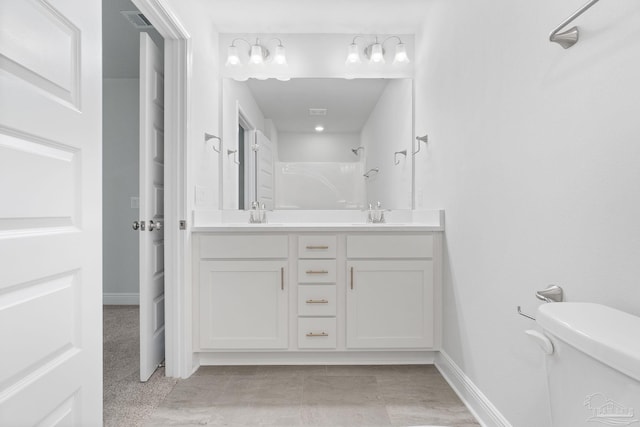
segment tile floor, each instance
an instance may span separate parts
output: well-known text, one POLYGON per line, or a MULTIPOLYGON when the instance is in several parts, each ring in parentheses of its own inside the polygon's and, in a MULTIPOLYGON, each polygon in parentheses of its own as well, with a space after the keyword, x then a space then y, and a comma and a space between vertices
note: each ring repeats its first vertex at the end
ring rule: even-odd
POLYGON ((425 426, 471 427, 479 425, 434 366, 395 366, 267 366, 201 367, 191 378, 179 381, 165 399, 153 412, 145 425, 150 426, 199 426, 203 425, 228 426, 425 426))

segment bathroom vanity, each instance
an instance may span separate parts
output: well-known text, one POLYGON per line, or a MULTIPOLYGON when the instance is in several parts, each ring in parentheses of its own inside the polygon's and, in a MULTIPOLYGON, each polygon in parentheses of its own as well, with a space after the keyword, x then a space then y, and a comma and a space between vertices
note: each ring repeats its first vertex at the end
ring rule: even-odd
POLYGON ((433 351, 440 347, 441 305, 442 223, 441 213, 433 223, 383 224, 350 223, 226 224, 198 228, 193 237, 193 332, 194 351, 202 365, 217 364, 431 363, 433 351))
POLYGON ((411 79, 385 79, 299 78, 284 82, 274 80, 222 81, 223 139, 226 151, 222 151, 220 173, 222 210, 195 209, 193 221, 192 340, 196 364, 330 364, 431 363, 441 341, 442 211, 414 211, 414 168, 419 147, 414 145, 413 122, 413 83, 411 79), (254 210, 265 207, 268 223, 255 223, 263 214, 254 210), (319 123, 329 131, 322 133, 312 129, 319 123))

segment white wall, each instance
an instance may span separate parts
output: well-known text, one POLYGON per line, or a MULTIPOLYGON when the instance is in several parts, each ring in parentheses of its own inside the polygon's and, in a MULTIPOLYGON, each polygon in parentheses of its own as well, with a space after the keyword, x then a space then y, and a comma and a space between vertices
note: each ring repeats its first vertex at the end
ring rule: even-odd
POLYGON ((189 211, 196 209, 210 210, 220 208, 220 182, 219 169, 223 156, 212 150, 212 144, 217 144, 217 139, 204 143, 204 132, 221 136, 220 115, 220 85, 218 57, 219 36, 211 18, 207 12, 206 1, 200 0, 183 1, 179 0, 166 0, 170 7, 189 34, 191 51, 190 64, 191 80, 188 130, 189 134, 189 156, 187 167, 190 173, 187 189, 189 211))
POLYGON ((131 227, 132 222, 139 219, 139 210, 131 208, 131 197, 139 197, 139 79, 116 78, 103 80, 103 285, 104 303, 109 304, 137 303, 139 291, 138 235, 131 227))
POLYGON ((413 109, 413 84, 411 79, 396 79, 390 80, 370 116, 361 133, 361 145, 365 147, 363 154, 366 160, 365 171, 374 168, 379 168, 379 173, 372 173, 366 181, 366 193, 367 201, 373 203, 380 201, 383 207, 398 209, 412 209, 412 161, 413 109), (395 152, 404 150, 408 152, 406 156, 400 155, 394 156, 395 152), (395 164, 396 157, 400 164, 395 164))
POLYGON ((290 133, 280 132, 278 144, 279 152, 279 160, 285 162, 357 162, 361 160, 362 156, 355 156, 351 150, 353 148, 357 148, 360 144, 360 137, 358 133, 290 133))
POLYGON ((553 282, 565 288, 567 300, 600 302, 640 316, 640 190, 640 122, 638 118, 640 91, 640 8, 635 0, 600 2, 576 21, 582 32, 580 43, 567 50, 548 42, 548 33, 583 2, 504 0, 433 0, 421 36, 417 38, 416 134, 429 133, 430 145, 416 156, 419 207, 446 209, 445 321, 444 350, 515 427, 540 427, 549 425, 543 357, 539 348, 522 334, 535 323, 515 314, 517 304, 533 314, 539 303, 533 293, 553 282))

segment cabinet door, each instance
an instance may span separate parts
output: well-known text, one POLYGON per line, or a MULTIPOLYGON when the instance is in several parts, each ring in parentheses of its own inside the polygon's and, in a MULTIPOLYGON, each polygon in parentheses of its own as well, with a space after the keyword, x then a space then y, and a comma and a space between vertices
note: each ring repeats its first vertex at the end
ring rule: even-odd
POLYGON ((407 261, 403 260, 382 260, 378 261, 351 261, 347 263, 347 348, 432 348, 434 343, 433 266, 432 260, 407 261))
POLYGON ((200 330, 200 346, 204 349, 286 349, 288 345, 288 291, 286 261, 200 261, 200 300, 199 304, 200 330))

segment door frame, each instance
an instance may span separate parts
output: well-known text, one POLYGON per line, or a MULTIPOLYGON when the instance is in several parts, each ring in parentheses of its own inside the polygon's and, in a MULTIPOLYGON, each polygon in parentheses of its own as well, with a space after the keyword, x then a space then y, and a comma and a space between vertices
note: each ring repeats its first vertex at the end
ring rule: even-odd
POLYGON ((191 299, 191 271, 191 222, 188 214, 191 210, 190 202, 187 197, 186 188, 190 188, 192 178, 188 172, 190 160, 187 152, 188 141, 191 135, 189 128, 190 119, 189 94, 192 72, 191 68, 192 46, 191 37, 167 4, 166 0, 133 0, 134 4, 152 23, 165 40, 165 190, 165 370, 167 377, 188 378, 195 369, 192 349, 191 322, 188 309, 191 299), (186 229, 180 229, 180 221, 186 221, 186 229))
MULTIPOLYGON (((255 143, 256 131, 257 129, 246 112, 242 107, 238 101, 236 101, 237 121, 237 128, 242 127, 244 131, 243 145, 244 157, 241 161, 244 162, 244 209, 249 210, 253 201, 257 200, 256 195, 256 175, 255 171, 256 159, 256 152, 252 150, 251 146, 255 143)), ((240 142, 238 137, 237 146, 239 150, 240 142)))

